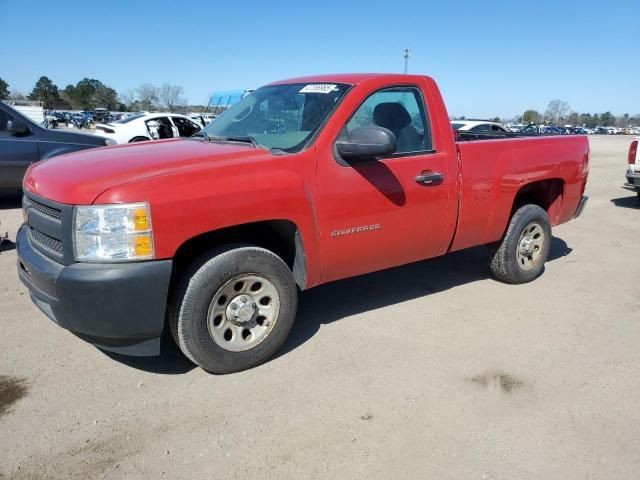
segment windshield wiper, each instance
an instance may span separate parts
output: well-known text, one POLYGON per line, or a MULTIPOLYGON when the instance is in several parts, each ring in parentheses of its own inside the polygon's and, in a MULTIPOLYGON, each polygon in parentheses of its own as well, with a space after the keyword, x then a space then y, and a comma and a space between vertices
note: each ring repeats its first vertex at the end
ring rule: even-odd
POLYGON ((246 136, 208 136, 209 141, 221 141, 236 142, 247 143, 251 144, 255 148, 259 148, 261 145, 257 142, 253 136, 248 135, 246 136))

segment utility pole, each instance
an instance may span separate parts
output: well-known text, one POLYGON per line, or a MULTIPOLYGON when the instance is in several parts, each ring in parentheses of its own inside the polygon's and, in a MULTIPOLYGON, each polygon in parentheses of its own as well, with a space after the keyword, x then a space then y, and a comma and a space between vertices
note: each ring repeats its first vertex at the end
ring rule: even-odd
POLYGON ((407 74, 408 72, 408 61, 410 57, 410 50, 411 49, 408 48, 404 49, 404 56, 403 54, 404 60, 404 74, 407 74))

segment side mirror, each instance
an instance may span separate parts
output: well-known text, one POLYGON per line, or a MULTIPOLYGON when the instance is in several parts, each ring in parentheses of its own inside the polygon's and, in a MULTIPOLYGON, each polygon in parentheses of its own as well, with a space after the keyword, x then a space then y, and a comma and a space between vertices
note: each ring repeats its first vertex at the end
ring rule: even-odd
POLYGON ((385 128, 376 126, 359 128, 353 131, 346 140, 339 140, 336 144, 337 151, 343 159, 368 161, 380 156, 388 155, 396 151, 397 143, 397 138, 393 132, 385 128))
POLYGON ((27 126, 21 122, 13 120, 7 120, 7 131, 16 135, 25 135, 29 133, 29 130, 27 126))

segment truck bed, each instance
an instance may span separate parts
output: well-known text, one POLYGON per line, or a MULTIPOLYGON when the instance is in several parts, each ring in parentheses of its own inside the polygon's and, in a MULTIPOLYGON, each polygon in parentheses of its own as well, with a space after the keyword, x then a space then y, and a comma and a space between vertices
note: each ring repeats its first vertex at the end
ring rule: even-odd
POLYGON ((552 225, 558 225, 571 219, 576 211, 586 183, 589 150, 588 137, 579 135, 563 136, 530 136, 456 142, 460 165, 459 186, 460 192, 458 213, 457 230, 450 249, 457 250, 480 244, 486 244, 499 240, 503 234, 513 207, 513 198, 526 185, 526 194, 547 205, 552 225))

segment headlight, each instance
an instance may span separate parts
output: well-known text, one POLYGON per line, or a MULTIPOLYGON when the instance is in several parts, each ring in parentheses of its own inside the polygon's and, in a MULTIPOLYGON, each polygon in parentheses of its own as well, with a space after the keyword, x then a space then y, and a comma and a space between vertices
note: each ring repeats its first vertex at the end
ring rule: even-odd
POLYGON ((108 146, 116 145, 118 143, 113 139, 109 138, 105 138, 105 144, 108 146))
POLYGON ((151 219, 148 203, 134 203, 132 204, 120 204, 85 206, 79 206, 75 207, 74 244, 76 261, 99 262, 111 262, 141 260, 146 260, 154 258, 154 254, 151 219))

